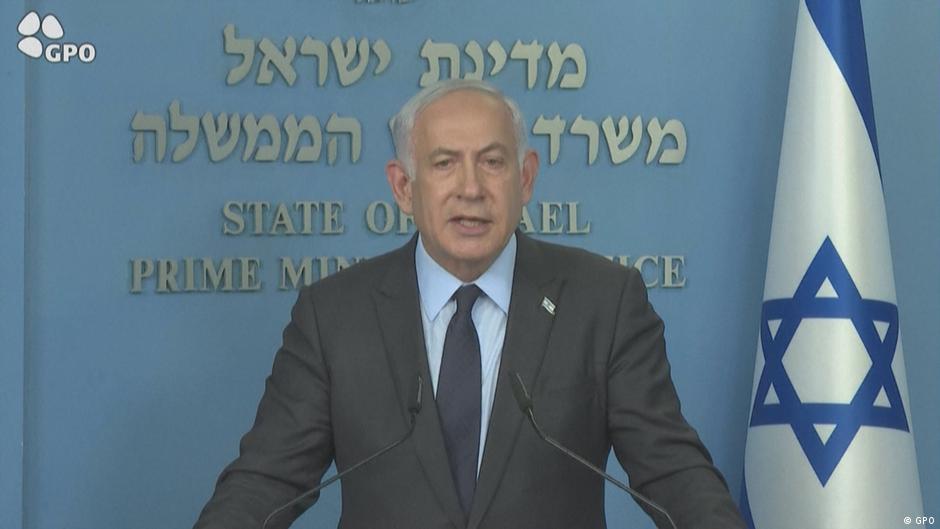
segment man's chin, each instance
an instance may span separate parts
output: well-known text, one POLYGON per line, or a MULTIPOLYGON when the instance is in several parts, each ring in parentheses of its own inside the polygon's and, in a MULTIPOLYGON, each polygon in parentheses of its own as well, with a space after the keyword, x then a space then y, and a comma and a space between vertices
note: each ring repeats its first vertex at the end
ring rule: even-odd
POLYGON ((468 241, 464 241, 460 244, 454 244, 448 248, 447 257, 448 263, 440 263, 449 271, 456 276, 466 281, 475 279, 475 277, 467 279, 469 275, 479 276, 489 267, 503 249, 491 239, 484 241, 468 241))

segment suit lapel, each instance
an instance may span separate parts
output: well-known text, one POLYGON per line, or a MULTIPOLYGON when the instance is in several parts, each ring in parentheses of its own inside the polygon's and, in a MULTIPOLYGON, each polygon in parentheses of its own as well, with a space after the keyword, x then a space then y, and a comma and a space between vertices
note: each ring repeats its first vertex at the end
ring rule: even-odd
POLYGON ((473 529, 479 526, 497 490, 516 439, 523 417, 513 397, 509 380, 510 373, 518 372, 531 389, 542 362, 552 328, 554 317, 542 302, 546 298, 553 303, 557 302, 562 283, 548 267, 549 263, 541 258, 541 252, 535 242, 517 231, 517 252, 510 306, 504 343, 501 358, 496 391, 487 437, 483 459, 467 527, 473 529))
POLYGON ((417 235, 409 243, 397 251, 386 275, 374 294, 374 299, 392 374, 396 385, 403 415, 407 419, 412 402, 416 376, 420 375, 423 381, 422 410, 418 416, 412 439, 418 458, 443 510, 451 521, 458 527, 466 527, 466 518, 461 508, 450 471, 433 392, 419 307, 414 255, 417 235))

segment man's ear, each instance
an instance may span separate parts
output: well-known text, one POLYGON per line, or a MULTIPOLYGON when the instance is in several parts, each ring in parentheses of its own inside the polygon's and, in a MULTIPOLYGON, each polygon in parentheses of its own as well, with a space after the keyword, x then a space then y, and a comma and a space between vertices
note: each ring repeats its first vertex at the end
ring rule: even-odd
POLYGON ((528 150, 525 155, 523 161, 523 165, 520 172, 520 176, 522 188, 522 194, 523 204, 528 203, 531 198, 534 188, 535 181, 537 176, 539 165, 538 153, 534 150, 528 150))
POLYGON ((410 216, 413 212, 412 197, 412 180, 409 176, 403 164, 398 159, 393 159, 388 162, 385 167, 386 177, 395 200, 401 210, 410 216))

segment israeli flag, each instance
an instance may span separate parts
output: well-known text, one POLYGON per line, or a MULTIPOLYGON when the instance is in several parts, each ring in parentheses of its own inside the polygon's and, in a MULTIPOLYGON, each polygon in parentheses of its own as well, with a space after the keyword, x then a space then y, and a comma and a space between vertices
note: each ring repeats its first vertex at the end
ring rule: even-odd
POLYGON ((746 449, 741 508, 751 528, 759 529, 901 529, 923 513, 901 341, 863 28, 859 0, 800 0, 768 260, 746 449))

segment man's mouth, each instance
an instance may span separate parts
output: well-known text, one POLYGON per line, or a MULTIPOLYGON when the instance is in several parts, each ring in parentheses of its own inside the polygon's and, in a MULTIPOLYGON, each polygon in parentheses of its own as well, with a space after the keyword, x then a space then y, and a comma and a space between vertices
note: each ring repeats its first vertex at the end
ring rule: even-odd
POLYGON ((458 216, 451 219, 453 223, 454 222, 463 227, 468 228, 477 228, 489 223, 490 221, 486 219, 478 217, 468 216, 458 216))

